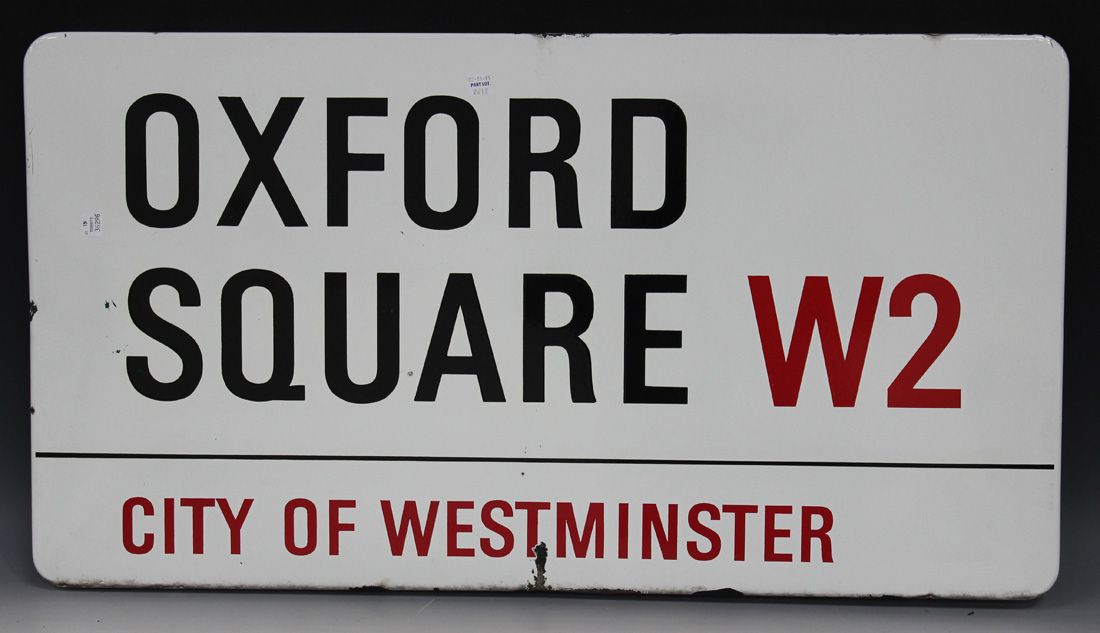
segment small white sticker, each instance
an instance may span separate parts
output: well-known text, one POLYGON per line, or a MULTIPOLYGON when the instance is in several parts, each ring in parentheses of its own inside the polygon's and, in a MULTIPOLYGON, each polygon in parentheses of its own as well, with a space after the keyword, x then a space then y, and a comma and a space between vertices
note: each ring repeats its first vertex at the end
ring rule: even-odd
POLYGON ((491 94, 491 78, 489 74, 483 74, 481 75, 472 75, 468 77, 468 79, 470 94, 474 96, 491 94))
POLYGON ((101 226, 101 213, 82 215, 82 232, 84 236, 93 236, 97 237, 101 236, 102 229, 101 226))

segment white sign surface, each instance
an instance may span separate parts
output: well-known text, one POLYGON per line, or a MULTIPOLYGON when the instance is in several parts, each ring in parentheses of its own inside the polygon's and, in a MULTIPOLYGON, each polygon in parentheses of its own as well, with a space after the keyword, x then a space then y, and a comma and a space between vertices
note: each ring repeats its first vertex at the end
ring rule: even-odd
POLYGON ((26 121, 32 321, 34 558, 44 577, 66 585, 696 591, 731 589, 748 594, 1028 597, 1044 592, 1057 576, 1068 71, 1062 48, 1042 37, 803 36, 247 35, 53 34, 36 41, 26 57, 26 121))

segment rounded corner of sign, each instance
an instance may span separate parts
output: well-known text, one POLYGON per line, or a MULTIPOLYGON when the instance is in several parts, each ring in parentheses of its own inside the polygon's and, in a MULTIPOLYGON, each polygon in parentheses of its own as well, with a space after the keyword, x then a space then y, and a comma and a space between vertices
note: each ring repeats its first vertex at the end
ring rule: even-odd
POLYGON ((1056 558, 1050 566, 1039 571, 1033 579, 1024 587, 1017 591, 1004 594, 996 597, 1002 599, 1026 601, 1039 599, 1050 591, 1057 583, 1060 573, 1060 561, 1056 558))
POLYGON ((1031 37, 1040 47, 1043 52, 1054 56, 1056 63, 1058 63, 1062 74, 1068 79, 1069 75, 1069 60, 1068 53, 1059 41, 1053 37, 1047 35, 1037 34, 1031 37))
POLYGON ((41 578, 55 586, 59 587, 71 584, 66 582, 56 573, 55 565, 52 564, 53 560, 45 556, 37 548, 33 548, 32 557, 33 564, 36 571, 41 578))
POLYGON ((1025 600, 1037 599, 1050 591, 1056 585, 1060 575, 1060 561, 1056 558, 1051 567, 1044 576, 1039 578, 1039 582, 1036 583, 1036 589, 1028 592, 1024 595, 1020 597, 1025 600))
POLYGON ((67 39, 69 33, 59 32, 51 32, 39 36, 29 45, 24 54, 24 66, 28 65, 32 60, 36 53, 46 46, 52 46, 54 42, 58 42, 67 39))
POLYGON ((1057 54, 1068 61, 1068 55, 1064 47, 1055 37, 1041 34, 1033 36, 1038 40, 1048 45, 1057 54))

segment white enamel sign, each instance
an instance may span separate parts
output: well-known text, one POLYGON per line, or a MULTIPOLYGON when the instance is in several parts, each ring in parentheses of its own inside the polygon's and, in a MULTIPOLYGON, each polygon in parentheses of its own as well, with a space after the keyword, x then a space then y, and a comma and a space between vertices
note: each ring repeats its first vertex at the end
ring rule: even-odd
POLYGON ((53 34, 36 41, 26 55, 26 127, 32 320, 34 559, 44 577, 65 585, 633 591, 674 593, 729 589, 749 594, 1029 597, 1045 592, 1057 576, 1068 69, 1062 48, 1043 37, 812 36, 254 35, 53 34))

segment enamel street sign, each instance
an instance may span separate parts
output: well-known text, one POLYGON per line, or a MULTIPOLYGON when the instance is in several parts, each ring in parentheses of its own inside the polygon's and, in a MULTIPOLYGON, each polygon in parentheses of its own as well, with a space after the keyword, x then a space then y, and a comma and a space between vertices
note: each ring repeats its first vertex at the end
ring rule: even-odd
POLYGON ((32 320, 34 558, 42 576, 63 585, 629 591, 678 593, 730 589, 749 594, 1029 597, 1046 591, 1057 577, 1068 75, 1063 49, 1043 37, 816 36, 250 35, 52 34, 38 40, 26 54, 26 131, 32 320))

